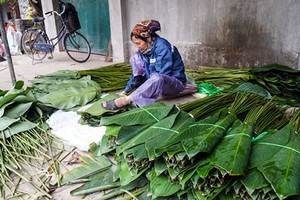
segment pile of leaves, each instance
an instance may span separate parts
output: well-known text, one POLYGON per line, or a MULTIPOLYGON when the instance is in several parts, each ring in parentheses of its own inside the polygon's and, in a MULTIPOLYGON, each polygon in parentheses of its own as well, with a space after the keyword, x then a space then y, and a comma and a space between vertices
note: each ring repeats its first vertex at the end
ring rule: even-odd
MULTIPOLYGON (((298 180, 300 175, 296 167, 300 165, 299 148, 297 144, 299 128, 299 111, 294 114, 292 119, 288 119, 285 113, 285 109, 272 100, 268 100, 258 95, 236 93, 238 94, 211 96, 182 105, 181 109, 172 105, 167 106, 162 103, 158 103, 109 116, 101 116, 100 125, 108 127, 106 133, 103 137, 100 145, 93 144, 91 151, 100 163, 107 163, 107 169, 97 173, 87 174, 80 178, 85 180, 83 186, 74 190, 72 195, 79 195, 100 192, 99 199, 122 198, 132 198, 138 195, 138 199, 174 198, 181 199, 253 199, 260 198, 281 199, 299 195, 300 184, 298 180), (203 113, 205 109, 214 105, 214 109, 203 113), (261 178, 253 181, 254 174, 261 178), (224 104, 226 97, 228 103, 224 104), (94 178, 99 176, 101 180, 94 178), (277 172, 282 172, 279 176, 277 172), (287 180, 282 182, 278 180, 287 180)), ((63 182, 69 184, 76 179, 63 182)))
POLYGON ((189 76, 193 78, 197 84, 201 84, 206 82, 213 84, 218 87, 225 88, 224 92, 231 92, 234 90, 239 89, 246 90, 247 93, 252 90, 248 88, 250 85, 240 87, 243 83, 250 83, 255 85, 255 87, 260 87, 264 89, 264 93, 266 93, 272 97, 274 97, 276 101, 280 102, 284 105, 289 105, 298 107, 300 104, 300 75, 300 71, 290 68, 290 67, 278 64, 273 64, 269 65, 249 68, 245 69, 231 69, 215 67, 204 66, 200 66, 194 69, 187 69, 186 72, 189 76))
POLYGON ((278 64, 244 70, 203 67, 196 71, 186 71, 199 84, 213 84, 220 88, 225 88, 222 93, 218 92, 212 96, 177 106, 158 103, 141 108, 132 108, 124 113, 120 110, 108 111, 100 107, 101 102, 116 98, 119 95, 111 94, 104 97, 103 93, 123 89, 131 73, 130 64, 120 63, 96 69, 78 71, 64 70, 52 74, 35 77, 30 88, 23 90, 23 82, 18 82, 11 91, 0 91, 0 123, 1 137, 0 141, 1 155, 0 196, 6 199, 20 197, 51 198, 50 192, 57 187, 79 181, 85 184, 71 192, 72 195, 84 195, 101 191, 99 199, 109 199, 117 197, 146 199, 154 198, 203 199, 266 199, 281 199, 299 196, 299 178, 298 171, 300 150, 297 143, 300 123, 299 110, 290 119, 285 116, 286 105, 299 106, 299 72, 278 64), (106 126, 106 133, 103 137, 100 145, 91 144, 90 157, 80 157, 83 166, 67 173, 60 180, 59 167, 59 158, 64 149, 54 154, 56 138, 48 132, 48 127, 44 122, 51 113, 57 109, 66 110, 76 109, 89 103, 93 105, 87 109, 78 113, 82 115, 80 123, 95 126, 106 126), (19 182, 26 182, 34 191, 34 195, 30 192, 18 191, 19 182), (56 175, 57 184, 53 185, 49 182, 56 175), (258 177, 254 182, 252 176, 258 177), (281 106, 274 102, 282 102, 281 106))
MULTIPOLYGON (((222 93, 229 93, 238 91, 243 92, 248 92, 260 90, 260 94, 268 98, 273 98, 284 105, 299 106, 300 98, 300 82, 299 78, 300 72, 283 65, 274 64, 258 67, 253 67, 246 69, 232 69, 204 66, 200 66, 195 69, 186 69, 186 73, 198 86, 198 92, 210 95, 222 93)), ((62 70, 51 74, 38 76, 31 81, 33 93, 37 99, 47 105, 58 109, 67 110, 75 107, 84 105, 97 99, 104 93, 124 89, 131 74, 131 66, 127 63, 117 63, 107 66, 93 69, 76 71, 74 70, 62 70)))
POLYGON ((48 114, 52 112, 52 109, 47 107, 37 100, 29 89, 23 90, 23 81, 18 81, 13 89, 0 92, 0 129, 1 133, 0 144, 0 161, 1 165, 0 184, 0 197, 6 199, 35 197, 38 198, 51 198, 50 192, 51 190, 51 178, 59 179, 59 174, 56 165, 56 159, 60 156, 54 154, 56 147, 55 143, 59 144, 57 139, 48 131, 48 127, 44 122, 48 114), (26 184, 30 190, 19 190, 19 184, 26 184), (44 169, 45 165, 49 167, 46 171, 44 169))
POLYGON ((35 97, 46 105, 61 110, 69 110, 79 106, 83 106, 100 98, 100 97, 104 92, 115 91, 124 88, 131 74, 131 68, 129 64, 125 63, 119 63, 111 65, 94 69, 77 71, 73 70, 61 70, 50 74, 37 76, 31 82, 32 91, 35 97))
POLYGON ((42 102, 45 106, 51 107, 55 109, 65 110, 69 110, 76 107, 85 105, 90 102, 91 102, 97 98, 101 95, 101 89, 99 85, 94 81, 89 76, 79 77, 76 72, 67 70, 67 71, 63 70, 47 75, 39 76, 31 81, 32 85, 32 92, 38 101, 42 102))

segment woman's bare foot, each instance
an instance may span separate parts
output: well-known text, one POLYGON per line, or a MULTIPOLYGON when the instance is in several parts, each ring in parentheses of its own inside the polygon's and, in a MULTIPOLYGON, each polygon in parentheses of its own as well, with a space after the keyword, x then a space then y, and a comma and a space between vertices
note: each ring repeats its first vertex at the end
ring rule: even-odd
POLYGON ((114 101, 117 107, 122 107, 128 105, 131 101, 129 97, 121 97, 117 99, 114 100, 116 101, 114 101))

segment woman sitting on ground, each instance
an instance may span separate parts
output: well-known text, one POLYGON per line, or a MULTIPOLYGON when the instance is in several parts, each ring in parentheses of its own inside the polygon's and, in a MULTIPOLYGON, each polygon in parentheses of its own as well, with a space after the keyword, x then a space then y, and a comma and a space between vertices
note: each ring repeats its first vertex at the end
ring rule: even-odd
POLYGON ((131 90, 135 90, 130 95, 121 97, 113 100, 102 103, 102 107, 109 110, 113 110, 123 108, 127 106, 132 102, 138 107, 142 107, 155 102, 161 96, 175 96, 184 90, 186 82, 185 67, 179 52, 176 47, 171 44, 165 39, 156 34, 156 31, 160 30, 160 23, 155 20, 146 20, 136 24, 131 33, 131 40, 139 50, 130 58, 130 63, 132 67, 132 74, 123 93, 124 94, 131 90))

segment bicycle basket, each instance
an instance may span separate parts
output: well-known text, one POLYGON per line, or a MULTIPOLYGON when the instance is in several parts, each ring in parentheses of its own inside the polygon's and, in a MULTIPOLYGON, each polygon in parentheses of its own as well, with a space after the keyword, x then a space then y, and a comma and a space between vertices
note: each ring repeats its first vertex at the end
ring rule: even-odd
POLYGON ((66 3, 65 6, 65 11, 62 15, 63 20, 68 30, 68 31, 73 32, 81 28, 79 19, 78 14, 74 6, 70 3, 66 3))

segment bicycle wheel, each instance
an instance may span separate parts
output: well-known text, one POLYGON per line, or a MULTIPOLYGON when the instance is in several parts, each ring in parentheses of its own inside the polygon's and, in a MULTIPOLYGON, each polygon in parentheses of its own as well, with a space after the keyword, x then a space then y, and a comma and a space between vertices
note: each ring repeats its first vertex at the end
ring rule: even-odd
POLYGON ((90 56, 91 52, 91 49, 89 44, 87 40, 82 34, 75 31, 76 32, 71 33, 67 33, 64 38, 63 44, 66 51, 70 58, 77 62, 82 63, 88 60, 90 56))
POLYGON ((23 51, 32 59, 37 61, 41 61, 42 60, 46 57, 47 53, 47 52, 40 51, 33 49, 33 44, 36 43, 46 43, 46 39, 36 30, 26 30, 22 36, 21 39, 21 46, 23 51))

